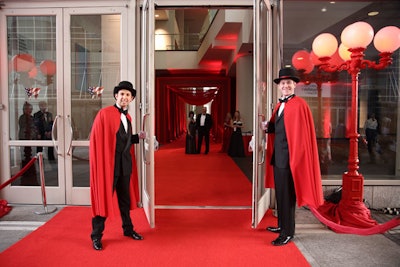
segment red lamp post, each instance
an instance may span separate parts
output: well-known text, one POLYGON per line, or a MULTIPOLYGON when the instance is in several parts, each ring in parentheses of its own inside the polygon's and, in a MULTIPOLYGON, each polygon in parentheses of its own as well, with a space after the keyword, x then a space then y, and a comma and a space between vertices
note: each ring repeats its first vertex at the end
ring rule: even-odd
POLYGON ((359 135, 357 131, 357 124, 358 118, 357 114, 358 104, 358 80, 359 74, 362 69, 369 68, 380 70, 385 68, 392 63, 391 54, 398 49, 400 45, 400 29, 393 26, 389 26, 382 29, 374 36, 373 28, 367 22, 357 22, 346 27, 341 34, 341 39, 342 43, 338 50, 345 62, 337 65, 329 62, 332 55, 336 52, 338 45, 336 38, 332 34, 324 33, 315 38, 312 45, 313 51, 319 58, 322 63, 319 68, 326 72, 333 72, 345 70, 351 75, 352 81, 352 92, 350 126, 349 132, 350 148, 348 158, 348 170, 343 174, 342 189, 342 198, 337 207, 334 213, 337 218, 334 218, 339 224, 363 228, 367 228, 375 225, 378 223, 371 218, 369 210, 365 206, 363 202, 363 192, 364 178, 359 172, 358 141, 359 135), (375 47, 380 53, 380 59, 378 63, 364 59, 364 52, 373 39, 375 47))

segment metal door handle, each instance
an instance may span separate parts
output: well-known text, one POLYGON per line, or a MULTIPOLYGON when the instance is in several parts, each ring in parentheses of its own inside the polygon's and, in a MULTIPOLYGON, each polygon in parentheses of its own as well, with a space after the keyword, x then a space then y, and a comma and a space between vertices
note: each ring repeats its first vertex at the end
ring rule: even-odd
POLYGON ((57 120, 62 116, 60 115, 56 115, 56 116, 53 122, 51 134, 53 145, 53 146, 55 150, 57 155, 62 155, 62 154, 58 152, 58 147, 56 143, 55 135, 55 131, 57 124, 57 120))
MULTIPOLYGON (((151 164, 149 163, 151 162, 147 160, 146 155, 145 139, 143 139, 142 148, 142 154, 143 158, 142 156, 143 163, 145 163, 147 165, 151 164)), ((147 117, 151 114, 147 113, 145 115, 144 113, 142 124, 142 131, 146 130, 145 129, 145 128, 147 117)), ((151 141, 151 136, 150 139, 151 141)))
POLYGON ((69 146, 67 151, 67 155, 70 156, 71 154, 72 145, 73 133, 73 129, 72 124, 71 117, 69 114, 67 117, 69 123, 71 136, 69 146))
MULTIPOLYGON (((260 165, 264 164, 265 160, 265 147, 266 141, 265 134, 263 135, 262 144, 262 155, 261 160, 259 163, 258 161, 258 165, 260 165)), ((265 116, 262 114, 260 114, 257 116, 263 120, 265 119, 265 116)))

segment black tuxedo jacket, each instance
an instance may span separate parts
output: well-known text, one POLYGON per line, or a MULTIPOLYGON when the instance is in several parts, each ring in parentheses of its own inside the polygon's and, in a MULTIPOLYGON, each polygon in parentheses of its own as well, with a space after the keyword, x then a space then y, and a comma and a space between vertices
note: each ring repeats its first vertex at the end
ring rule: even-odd
MULTIPOLYGON (((212 127, 212 118, 210 114, 206 114, 206 117, 204 125, 206 131, 209 131, 212 127)), ((196 120, 196 124, 198 130, 200 127, 200 120, 202 115, 201 113, 197 115, 196 120)))

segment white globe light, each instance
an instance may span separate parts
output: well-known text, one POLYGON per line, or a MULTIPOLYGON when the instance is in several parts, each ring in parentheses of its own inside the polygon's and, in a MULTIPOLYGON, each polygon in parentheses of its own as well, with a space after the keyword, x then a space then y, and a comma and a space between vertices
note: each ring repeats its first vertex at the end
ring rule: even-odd
POLYGON ((350 25, 349 25, 342 31, 341 36, 341 40, 344 45, 349 48, 361 48, 359 47, 365 48, 371 43, 374 37, 374 31, 372 27, 372 26, 365 22, 357 22, 350 25))
POLYGON ((338 45, 338 42, 335 36, 329 33, 322 33, 315 38, 312 44, 312 49, 315 54, 316 55, 320 58, 325 57, 330 57, 334 54, 337 49, 338 45))
POLYGON ((400 30, 398 27, 394 26, 388 26, 383 28, 377 32, 374 38, 374 45, 376 49, 380 52, 393 52, 397 50, 400 46, 400 30))
POLYGON ((339 46, 338 52, 341 58, 346 61, 351 59, 351 52, 347 50, 350 48, 346 47, 342 42, 339 46))

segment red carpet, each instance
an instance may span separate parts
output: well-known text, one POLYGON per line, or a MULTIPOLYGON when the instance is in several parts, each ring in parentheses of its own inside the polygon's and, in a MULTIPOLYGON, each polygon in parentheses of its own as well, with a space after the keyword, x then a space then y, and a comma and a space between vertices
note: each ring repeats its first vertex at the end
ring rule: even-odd
POLYGON ((185 154, 185 147, 184 138, 173 143, 161 146, 159 150, 155 152, 155 201, 156 205, 210 206, 251 206, 252 189, 251 184, 247 178, 230 157, 225 153, 219 153, 222 144, 210 144, 210 152, 208 155, 202 154, 185 154))
POLYGON ((277 236, 264 230, 267 225, 276 223, 276 219, 268 213, 261 223, 260 228, 255 230, 250 228, 251 212, 246 210, 156 210, 157 224, 156 229, 150 229, 146 221, 143 210, 138 209, 133 212, 133 217, 136 230, 144 236, 144 241, 135 241, 122 235, 120 219, 108 220, 106 226, 103 239, 104 251, 96 251, 92 249, 90 238, 90 224, 91 212, 89 207, 66 207, 47 223, 11 247, 0 254, 0 263, 1 267, 16 266, 113 266, 203 266, 310 266, 292 241, 284 247, 273 247, 270 242, 277 236))

